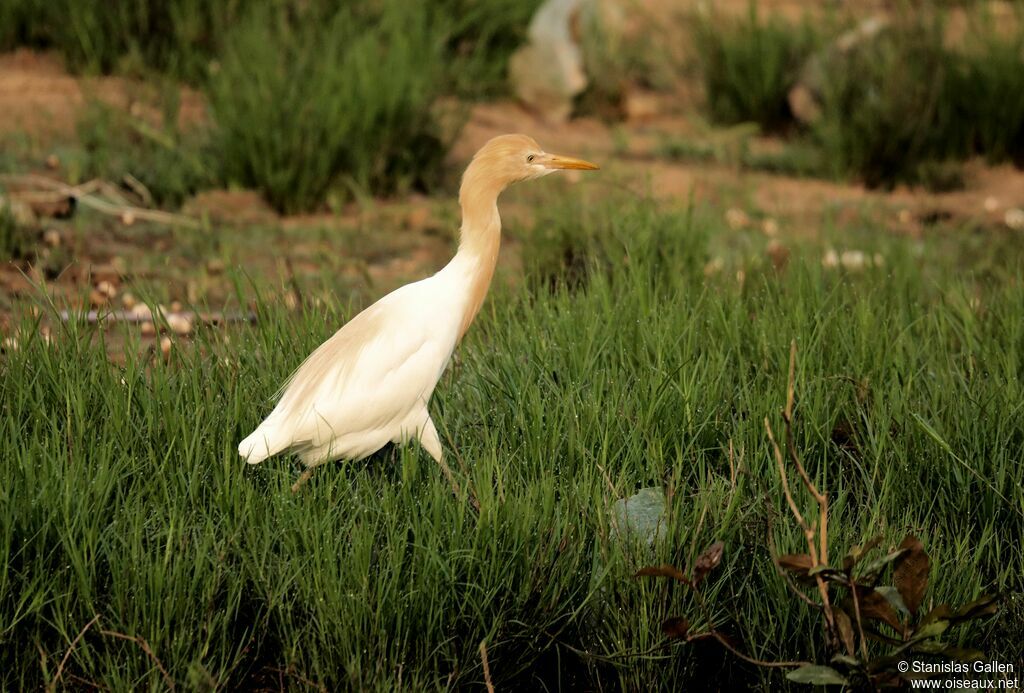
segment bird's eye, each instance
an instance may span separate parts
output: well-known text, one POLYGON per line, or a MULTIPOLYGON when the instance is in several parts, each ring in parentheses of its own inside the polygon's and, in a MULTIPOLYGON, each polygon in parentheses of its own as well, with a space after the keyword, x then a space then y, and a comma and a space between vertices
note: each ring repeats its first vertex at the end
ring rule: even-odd
POLYGON ((535 157, 535 155, 531 154, 527 156, 527 161, 528 163, 532 163, 534 161, 535 157))

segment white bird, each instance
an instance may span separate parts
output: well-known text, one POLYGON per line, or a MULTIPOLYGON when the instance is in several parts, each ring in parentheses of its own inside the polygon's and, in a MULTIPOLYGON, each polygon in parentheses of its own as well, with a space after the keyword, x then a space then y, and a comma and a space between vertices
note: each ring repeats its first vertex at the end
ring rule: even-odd
POLYGON ((531 137, 516 134, 494 137, 479 150, 464 173, 459 196, 462 218, 459 246, 454 258, 436 274, 393 291, 351 319, 304 361, 285 384, 273 412, 238 446, 239 453, 250 465, 287 450, 297 453, 307 469, 293 487, 295 492, 318 465, 337 459, 356 460, 365 458, 391 442, 402 444, 414 439, 437 461, 454 489, 458 488, 444 460, 439 436, 428 410, 428 402, 456 347, 482 306, 494 272, 500 246, 500 219, 496 202, 501 192, 511 183, 538 178, 560 169, 594 170, 599 167, 583 160, 545 153, 531 137))

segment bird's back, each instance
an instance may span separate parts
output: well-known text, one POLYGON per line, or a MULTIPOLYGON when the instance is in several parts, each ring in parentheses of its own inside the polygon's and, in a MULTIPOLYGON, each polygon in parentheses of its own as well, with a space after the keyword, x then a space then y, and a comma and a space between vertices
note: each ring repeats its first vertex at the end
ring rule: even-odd
POLYGON ((458 316, 452 314, 443 279, 437 275, 394 291, 350 320, 302 363, 282 389, 278 403, 266 420, 239 445, 239 453, 253 464, 288 448, 299 452, 307 462, 341 458, 357 458, 370 454, 400 434, 402 428, 419 407, 423 409, 449 360, 457 338, 458 316))

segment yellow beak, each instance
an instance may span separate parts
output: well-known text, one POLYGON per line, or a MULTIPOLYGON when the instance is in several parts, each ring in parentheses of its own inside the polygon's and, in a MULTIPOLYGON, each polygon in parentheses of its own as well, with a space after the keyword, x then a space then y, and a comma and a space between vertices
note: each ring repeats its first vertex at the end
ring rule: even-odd
POLYGON ((599 166, 584 160, 575 158, 551 154, 548 154, 545 162, 545 166, 550 169, 599 170, 599 166))

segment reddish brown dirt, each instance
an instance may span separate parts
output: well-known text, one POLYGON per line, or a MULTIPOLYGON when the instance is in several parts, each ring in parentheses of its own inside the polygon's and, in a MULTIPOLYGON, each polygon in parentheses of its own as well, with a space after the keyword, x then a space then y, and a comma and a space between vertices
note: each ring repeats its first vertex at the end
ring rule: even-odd
MULTIPOLYGON (((751 172, 722 164, 674 162, 658 156, 659 143, 670 137, 700 138, 703 126, 679 112, 665 95, 646 101, 639 116, 613 127, 595 118, 580 118, 567 123, 549 123, 537 118, 512 101, 475 105, 448 159, 453 176, 488 138, 501 133, 524 132, 533 135, 545 148, 594 160, 603 166, 598 178, 588 177, 586 182, 650 193, 668 202, 706 201, 720 207, 724 216, 736 207, 759 222, 775 221, 781 234, 816 235, 828 218, 869 214, 880 226, 904 233, 922 234, 931 218, 999 225, 1007 209, 1024 206, 1024 172, 1010 167, 991 168, 975 161, 965 168, 965 189, 941 194, 905 189, 889 192, 868 190, 861 186, 751 172)), ((244 191, 208 191, 187 202, 182 213, 211 219, 220 235, 242 249, 230 261, 267 277, 318 272, 326 266, 377 294, 391 286, 436 271, 450 253, 457 227, 455 201, 416 197, 347 206, 344 210, 280 219, 255 193, 244 191), (247 243, 248 226, 281 229, 279 235, 247 243), (285 255, 293 259, 291 268, 281 266, 285 255), (331 229, 331 237, 324 238, 321 229, 331 229)), ((0 57, 0 138, 21 132, 43 144, 73 138, 77 116, 91 96, 140 116, 157 118, 153 94, 144 84, 121 78, 80 78, 68 75, 54 56, 21 51, 0 57)), ((82 240, 81 233, 67 226, 61 249, 74 263, 56 283, 75 293, 93 270, 117 264, 126 281, 164 277, 172 297, 186 301, 215 285, 223 267, 203 268, 202 248, 192 250, 154 270, 151 258, 161 254, 174 255, 175 234, 154 231, 143 234, 108 220, 82 240)), ((20 267, 0 270, 0 299, 33 292, 20 267)), ((205 111, 201 95, 183 89, 180 120, 187 125, 203 121, 205 111)), ((531 214, 529 208, 513 197, 502 208, 510 219, 531 214)), ((503 249, 503 263, 514 266, 518 251, 513 240, 503 249)))
MULTIPOLYGON (((139 82, 117 77, 79 78, 66 73, 59 57, 54 54, 19 50, 9 54, 0 55, 0 135, 22 132, 45 142, 53 138, 73 136, 78 115, 89 98, 94 98, 116 107, 132 110, 133 114, 154 121, 159 120, 158 111, 143 104, 153 101, 153 88, 139 82)), ((178 122, 187 125, 201 121, 206 116, 202 97, 193 90, 183 88, 178 122)))

